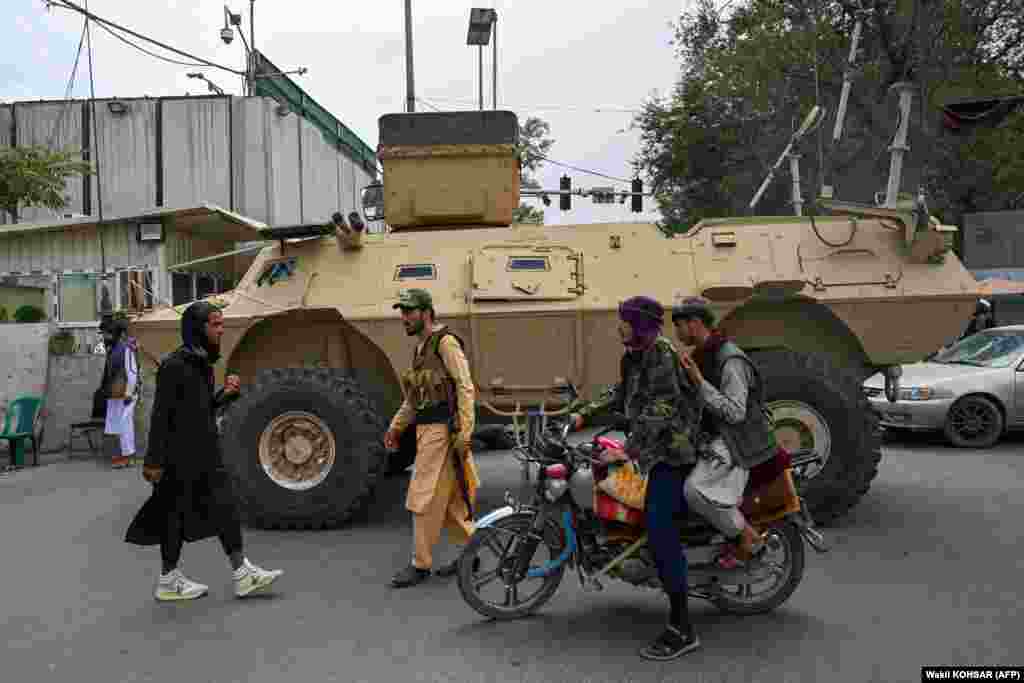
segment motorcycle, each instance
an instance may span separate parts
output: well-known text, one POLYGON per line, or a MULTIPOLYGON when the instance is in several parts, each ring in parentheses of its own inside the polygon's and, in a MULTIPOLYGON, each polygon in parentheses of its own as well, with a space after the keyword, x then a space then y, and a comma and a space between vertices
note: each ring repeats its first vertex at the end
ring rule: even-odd
MULTIPOLYGON (((484 616, 500 620, 521 618, 537 611, 554 596, 567 569, 575 569, 584 592, 602 591, 602 581, 615 579, 640 587, 662 588, 645 532, 643 511, 627 507, 594 485, 607 476, 608 466, 601 461, 602 451, 622 448, 623 444, 607 434, 623 429, 621 421, 598 432, 590 441, 573 446, 567 441, 571 426, 568 420, 514 450, 519 460, 539 466, 532 500, 523 504, 506 491, 505 505, 477 520, 477 529, 458 561, 457 586, 467 605, 484 616), (496 588, 494 599, 484 591, 494 584, 496 588)), ((717 530, 692 512, 679 526, 688 563, 689 595, 711 602, 726 613, 748 616, 772 611, 790 599, 803 577, 806 543, 819 552, 829 551, 796 489, 796 480, 821 457, 809 449, 790 453, 780 449, 775 460, 753 468, 740 510, 765 540, 764 550, 749 561, 732 567, 718 563, 728 542, 717 530)))

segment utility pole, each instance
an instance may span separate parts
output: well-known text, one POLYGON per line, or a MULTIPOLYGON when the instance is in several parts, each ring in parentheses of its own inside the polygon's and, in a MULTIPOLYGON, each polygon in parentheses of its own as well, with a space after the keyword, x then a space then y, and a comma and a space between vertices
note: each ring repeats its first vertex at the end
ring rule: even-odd
POLYGON ((414 90, 413 67, 412 28, 411 7, 411 0, 405 0, 405 21, 406 43, 406 78, 407 92, 406 111, 410 113, 415 112, 415 99, 414 90))
POLYGON ((249 51, 250 73, 250 96, 255 95, 256 61, 255 52, 254 29, 254 0, 250 0, 250 44, 249 51))

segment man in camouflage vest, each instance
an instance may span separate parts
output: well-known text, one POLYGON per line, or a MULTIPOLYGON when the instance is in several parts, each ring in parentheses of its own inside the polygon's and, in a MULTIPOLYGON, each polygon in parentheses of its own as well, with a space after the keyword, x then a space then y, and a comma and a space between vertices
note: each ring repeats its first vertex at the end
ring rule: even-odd
POLYGON ((629 458, 634 460, 640 472, 648 475, 645 499, 645 512, 648 540, 663 587, 669 598, 670 612, 667 628, 659 637, 640 651, 642 657, 657 660, 670 660, 697 649, 700 643, 689 617, 687 605, 687 565, 677 520, 685 513, 684 480, 696 462, 696 452, 689 438, 695 429, 698 411, 695 392, 679 369, 679 359, 671 342, 661 334, 665 311, 654 299, 640 296, 629 299, 619 306, 619 332, 626 350, 621 362, 621 380, 609 394, 583 407, 573 416, 575 429, 580 429, 587 418, 606 411, 620 412, 630 421, 629 434, 624 451, 606 451, 603 458, 608 462, 629 458))
MULTIPOLYGON (((412 423, 416 426, 416 450, 414 473, 407 492, 406 506, 413 514, 414 550, 411 564, 397 573, 392 580, 393 587, 413 586, 427 579, 431 573, 433 548, 439 540, 442 528, 447 529, 449 540, 461 550, 475 530, 472 518, 472 508, 479 482, 471 451, 471 441, 475 420, 475 390, 462 342, 447 326, 436 324, 431 295, 423 289, 411 289, 402 293, 393 308, 401 309, 402 319, 408 335, 418 337, 419 343, 415 348, 412 366, 402 377, 403 403, 392 420, 384 439, 386 448, 397 449, 401 435, 412 423)), ((436 571, 438 575, 447 576, 455 574, 457 559, 436 571)))

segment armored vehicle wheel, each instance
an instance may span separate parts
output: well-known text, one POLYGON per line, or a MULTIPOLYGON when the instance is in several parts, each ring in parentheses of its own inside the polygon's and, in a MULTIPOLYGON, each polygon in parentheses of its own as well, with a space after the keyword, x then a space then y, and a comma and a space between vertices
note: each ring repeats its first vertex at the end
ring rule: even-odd
POLYGON ((780 350, 753 353, 752 357, 763 376, 767 390, 766 403, 775 421, 778 443, 789 450, 813 449, 825 457, 822 463, 809 467, 798 486, 816 522, 824 524, 841 517, 865 495, 877 473, 877 467, 881 457, 881 437, 876 417, 866 401, 856 374, 838 367, 821 355, 780 350))
POLYGON ((223 422, 223 445, 225 462, 234 477, 242 513, 247 523, 264 528, 330 528, 343 524, 365 505, 388 458, 381 439, 385 426, 359 385, 340 372, 327 369, 289 368, 263 371, 228 411, 223 422))

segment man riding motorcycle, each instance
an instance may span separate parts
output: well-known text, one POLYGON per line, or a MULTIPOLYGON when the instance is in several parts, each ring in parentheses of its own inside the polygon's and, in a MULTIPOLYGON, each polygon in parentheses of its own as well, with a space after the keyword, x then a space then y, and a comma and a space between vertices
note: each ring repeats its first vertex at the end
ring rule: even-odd
POLYGON ((605 452, 605 461, 633 459, 641 472, 648 475, 644 506, 649 542, 662 584, 670 602, 669 622, 664 632, 640 651, 642 657, 657 660, 670 660, 699 648, 699 639, 690 621, 687 605, 687 564, 676 519, 685 513, 683 482, 698 459, 690 437, 696 426, 696 393, 679 370, 679 359, 670 341, 660 334, 665 312, 659 303, 647 297, 638 296, 623 302, 619 308, 619 332, 626 349, 621 361, 619 382, 609 394, 585 406, 572 416, 574 429, 580 429, 588 417, 610 410, 624 414, 630 421, 630 433, 624 450, 605 452))
POLYGON ((700 454, 698 463, 687 478, 684 488, 687 504, 735 543, 735 558, 725 555, 719 565, 727 568, 735 566, 736 560, 749 561, 763 546, 760 536, 747 521, 739 510, 750 469, 775 457, 777 449, 771 424, 763 404, 763 382, 755 366, 741 349, 714 327, 715 317, 707 299, 692 296, 673 308, 672 317, 680 342, 695 349, 693 358, 687 352, 681 355, 681 364, 690 380, 699 390, 703 409, 698 450, 700 454))

